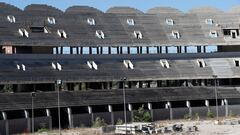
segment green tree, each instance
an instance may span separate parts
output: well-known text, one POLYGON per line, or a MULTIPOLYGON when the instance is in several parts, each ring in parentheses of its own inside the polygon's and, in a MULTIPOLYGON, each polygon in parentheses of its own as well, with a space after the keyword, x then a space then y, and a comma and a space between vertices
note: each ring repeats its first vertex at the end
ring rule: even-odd
POLYGON ((11 84, 5 84, 2 89, 4 92, 12 92, 13 90, 13 85, 11 84))
POLYGON ((96 117, 95 121, 93 123, 92 127, 99 127, 106 126, 107 125, 104 120, 105 119, 99 118, 101 117, 96 117))
POLYGON ((142 107, 139 107, 138 110, 134 110, 134 117, 133 121, 136 122, 151 122, 151 116, 149 112, 145 110, 144 111, 144 107, 142 104, 142 107))

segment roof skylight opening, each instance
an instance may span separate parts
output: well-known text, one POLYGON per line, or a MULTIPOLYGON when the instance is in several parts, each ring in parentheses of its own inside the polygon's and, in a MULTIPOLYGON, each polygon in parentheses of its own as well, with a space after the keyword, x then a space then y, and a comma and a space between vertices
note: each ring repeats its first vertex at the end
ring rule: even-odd
POLYGON ((174 25, 174 23, 173 19, 167 18, 166 20, 166 24, 169 25, 174 25))
POLYGON ((217 38, 218 36, 218 35, 217 31, 210 31, 209 36, 212 38, 217 38))
POLYGON ((17 64, 16 66, 18 70, 26 71, 26 66, 23 64, 17 64))
POLYGON ((90 69, 98 70, 98 65, 93 61, 87 61, 87 64, 90 69))
POLYGON ((105 36, 102 30, 96 30, 96 36, 101 39, 104 39, 105 37, 105 36))
POLYGON ((87 23, 90 25, 95 25, 95 20, 92 18, 87 18, 87 23))
POLYGON ((27 29, 20 28, 18 31, 21 36, 24 37, 29 37, 29 33, 25 30, 27 29))
POLYGON ((10 23, 15 23, 16 21, 15 17, 12 15, 8 15, 7 18, 10 23))
POLYGON ((123 62, 124 66, 128 69, 134 69, 134 67, 133 63, 129 60, 124 60, 123 62))
POLYGON ((135 21, 132 19, 127 19, 127 24, 131 26, 134 26, 135 25, 135 21))
POLYGON ((213 24, 213 19, 206 19, 205 22, 206 24, 211 25, 213 24))
POLYGON ((49 24, 56 24, 56 21, 54 17, 48 17, 48 19, 47 19, 49 24))
POLYGON ((60 65, 57 61, 56 63, 52 62, 51 65, 53 69, 61 71, 62 69, 61 63, 60 65))
POLYGON ((198 59, 197 62, 199 67, 202 68, 206 67, 206 64, 204 60, 202 59, 198 59))
POLYGON ((144 38, 143 37, 142 33, 140 32, 142 31, 134 31, 134 34, 135 38, 140 39, 144 38))
POLYGON ((165 68, 169 68, 170 66, 167 60, 165 59, 161 60, 160 61, 161 66, 165 68))
POLYGON ((59 36, 59 37, 63 38, 67 38, 67 35, 65 31, 63 30, 58 30, 57 33, 59 36))
POLYGON ((172 31, 172 36, 177 39, 181 38, 180 37, 180 33, 177 31, 172 31))

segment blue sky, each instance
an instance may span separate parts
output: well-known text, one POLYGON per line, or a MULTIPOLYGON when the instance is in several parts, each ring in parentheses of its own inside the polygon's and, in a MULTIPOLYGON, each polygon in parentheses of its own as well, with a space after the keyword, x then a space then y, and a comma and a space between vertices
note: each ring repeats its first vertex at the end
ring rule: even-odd
POLYGON ((64 10, 70 6, 75 5, 85 5, 94 7, 99 9, 103 11, 105 11, 109 8, 115 6, 128 6, 136 8, 141 10, 144 11, 144 12, 153 7, 160 6, 168 6, 172 7, 177 8, 185 12, 195 7, 207 6, 211 6, 217 8, 227 11, 232 7, 238 5, 240 5, 240 0, 0 0, 1 2, 5 2, 16 6, 22 9, 27 5, 32 4, 47 4, 58 8, 62 10, 64 10))

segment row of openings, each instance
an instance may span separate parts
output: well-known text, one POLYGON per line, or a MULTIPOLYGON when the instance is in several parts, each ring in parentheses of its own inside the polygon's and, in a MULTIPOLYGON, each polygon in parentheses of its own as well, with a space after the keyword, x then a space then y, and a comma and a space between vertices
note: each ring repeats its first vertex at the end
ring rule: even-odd
POLYGON ((160 47, 160 50, 158 50, 158 47, 54 47, 53 50, 53 54, 148 54, 167 53, 202 53, 208 53, 217 52, 218 49, 217 46, 185 46, 181 47, 175 46, 169 46, 165 47, 160 47))
MULTIPOLYGON (((197 87, 201 86, 214 87, 215 85, 215 80, 213 79, 193 79, 189 80, 163 80, 143 81, 127 81, 124 83, 124 87, 127 89, 131 89, 150 88, 173 87, 197 87)), ((123 87, 123 83, 122 81, 115 81, 111 82, 85 82, 63 83, 60 87, 62 91, 75 91, 94 90, 101 90, 122 89, 123 87)), ((51 91, 55 91, 56 89, 55 84, 51 83, 47 83, 45 84, 1 84, 0 87, 0 91, 3 92, 29 92, 34 91, 38 92, 51 91)), ((229 87, 235 86, 239 86, 240 84, 240 80, 239 78, 235 78, 233 79, 218 79, 217 82, 217 86, 231 86, 229 87)))

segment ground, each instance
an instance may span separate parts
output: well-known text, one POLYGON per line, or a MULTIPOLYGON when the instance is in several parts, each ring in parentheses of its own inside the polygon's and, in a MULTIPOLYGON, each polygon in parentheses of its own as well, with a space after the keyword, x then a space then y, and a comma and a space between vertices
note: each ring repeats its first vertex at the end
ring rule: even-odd
MULTIPOLYGON (((188 126, 192 126, 196 125, 197 126, 199 131, 195 132, 187 132, 175 133, 163 134, 166 135, 240 135, 240 124, 233 125, 229 124, 229 120, 231 123, 232 121, 235 122, 240 120, 240 117, 235 117, 237 118, 220 118, 219 120, 219 124, 215 124, 216 120, 215 119, 199 120, 183 120, 165 121, 161 121, 155 122, 156 126, 158 127, 171 125, 176 124, 184 124, 184 128, 186 128, 188 126), (223 124, 227 122, 225 121, 228 121, 228 124, 223 124)), ((62 130, 62 135, 102 135, 103 133, 102 134, 101 128, 77 128, 73 129, 67 130, 62 130)), ((58 130, 54 130, 52 131, 40 133, 36 133, 33 135, 58 135, 58 130)), ((114 134, 109 133, 107 134, 103 134, 105 135, 110 135, 114 134)))

